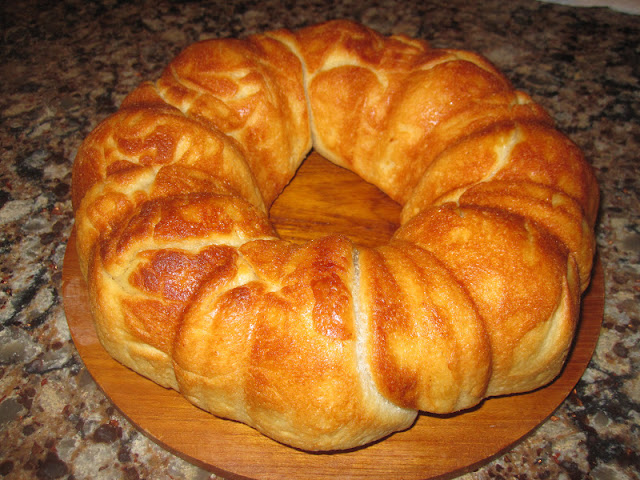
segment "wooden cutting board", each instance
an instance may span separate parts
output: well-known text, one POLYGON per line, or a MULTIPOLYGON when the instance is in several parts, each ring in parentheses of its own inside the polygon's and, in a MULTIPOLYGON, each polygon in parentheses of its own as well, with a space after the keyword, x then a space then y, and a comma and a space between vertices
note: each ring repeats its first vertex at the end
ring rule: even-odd
MULTIPOLYGON (((63 297, 70 331, 79 353, 93 378, 118 409, 145 434, 164 447, 182 457, 227 478, 274 479, 360 479, 379 478, 408 480, 457 475, 476 468, 507 450, 547 419, 569 394, 583 374, 595 348, 603 316, 604 290, 602 266, 597 261, 591 286, 583 300, 581 319, 575 343, 567 364, 559 378, 549 386, 530 393, 491 399, 468 411, 452 415, 421 415, 413 427, 367 447, 341 453, 311 454, 280 445, 242 424, 219 419, 191 405, 177 393, 163 388, 136 374, 113 360, 99 344, 90 316, 86 287, 79 271, 74 234, 67 245, 63 273, 63 297)), ((332 164, 313 153, 305 162, 292 182, 271 209, 271 219, 282 237, 299 243, 331 233, 343 233, 358 243, 371 246, 386 242, 398 226, 400 207, 374 187, 353 174, 332 164)))

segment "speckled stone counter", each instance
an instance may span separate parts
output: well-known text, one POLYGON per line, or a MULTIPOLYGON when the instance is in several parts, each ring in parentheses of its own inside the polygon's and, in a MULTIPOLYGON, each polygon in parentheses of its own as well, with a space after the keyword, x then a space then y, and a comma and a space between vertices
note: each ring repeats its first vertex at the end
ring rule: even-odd
POLYGON ((156 78, 165 64, 186 45, 204 38, 244 35, 278 27, 296 28, 338 17, 357 20, 386 33, 403 33, 428 39, 434 45, 476 50, 495 62, 519 88, 525 90, 550 111, 563 131, 581 146, 595 169, 603 192, 596 238, 605 273, 605 315, 594 358, 574 391, 549 420, 509 452, 465 477, 475 479, 498 478, 639 479, 640 453, 640 18, 604 8, 582 9, 526 0, 471 2, 322 1, 175 3, 166 1, 126 3, 115 0, 99 3, 78 1, 40 2, 31 0, 0 6, 0 153, 0 478, 147 479, 203 479, 215 476, 163 450, 128 423, 96 387, 71 341, 61 299, 61 274, 66 241, 73 224, 70 196, 71 166, 80 141, 143 79, 156 78))

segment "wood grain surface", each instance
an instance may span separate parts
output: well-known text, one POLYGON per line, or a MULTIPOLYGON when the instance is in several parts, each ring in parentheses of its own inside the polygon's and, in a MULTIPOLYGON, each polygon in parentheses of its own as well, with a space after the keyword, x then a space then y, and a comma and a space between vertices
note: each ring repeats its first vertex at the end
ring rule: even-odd
MULTIPOLYGON (((569 394, 581 377, 593 353, 599 334, 604 305, 603 266, 597 261, 591 286, 583 300, 581 319, 575 343, 568 362, 560 376, 551 385, 530 393, 490 399, 473 409, 454 415, 420 415, 414 426, 364 448, 338 453, 310 454, 281 445, 238 423, 217 418, 191 405, 176 392, 162 388, 114 361, 99 344, 92 323, 85 284, 79 271, 74 234, 68 241, 63 270, 63 295, 69 327, 78 352, 95 381, 118 409, 145 434, 164 447, 190 461, 228 478, 272 479, 354 479, 377 478, 410 480, 454 476, 477 467, 510 448, 547 419, 569 394)), ((352 173, 331 164, 313 153, 301 167, 297 175, 271 208, 271 219, 281 236, 297 243, 332 233, 343 233, 359 244, 371 246, 386 242, 398 226, 400 206, 352 173)))

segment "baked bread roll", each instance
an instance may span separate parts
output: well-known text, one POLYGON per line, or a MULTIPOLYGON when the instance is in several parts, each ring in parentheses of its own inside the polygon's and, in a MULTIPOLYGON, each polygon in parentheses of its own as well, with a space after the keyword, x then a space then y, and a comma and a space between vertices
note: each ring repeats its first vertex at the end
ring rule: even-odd
POLYGON ((574 336, 582 292, 588 287, 592 267, 598 191, 594 173, 575 144, 555 129, 549 115, 527 95, 518 91, 486 59, 468 52, 430 48, 426 42, 399 35, 386 37, 354 22, 333 21, 296 31, 280 30, 240 39, 207 40, 190 46, 169 64, 159 80, 142 84, 125 99, 119 111, 104 120, 84 141, 74 163, 72 193, 81 270, 87 282, 93 317, 100 342, 116 360, 163 386, 178 390, 192 403, 220 417, 241 421, 281 443, 305 450, 326 451, 356 448, 411 426, 420 411, 444 414, 472 407, 488 397, 527 391, 550 383, 561 370, 574 336), (403 205, 401 225, 388 244, 368 249, 336 234, 298 246, 280 239, 268 220, 269 208, 311 149, 374 184, 403 205))

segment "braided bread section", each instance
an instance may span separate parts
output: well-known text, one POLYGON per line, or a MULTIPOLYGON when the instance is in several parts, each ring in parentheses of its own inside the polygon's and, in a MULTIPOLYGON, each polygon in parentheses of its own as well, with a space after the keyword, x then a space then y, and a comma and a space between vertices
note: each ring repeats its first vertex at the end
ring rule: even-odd
POLYGON ((525 94, 513 90, 507 79, 484 58, 469 52, 430 48, 425 42, 401 36, 385 37, 361 25, 338 21, 307 28, 297 33, 296 44, 305 66, 314 148, 328 159, 353 171, 366 180, 376 185, 397 202, 404 204, 429 165, 442 150, 462 137, 498 121, 528 119, 550 123, 548 114, 525 94))
POLYGON ((218 285, 207 285, 186 316, 174 351, 175 369, 182 393, 194 403, 221 416, 241 421, 286 444, 313 450, 328 450, 362 445, 411 426, 417 414, 416 410, 399 407, 381 395, 372 379, 363 351, 366 326, 361 324, 356 297, 359 273, 353 245, 343 237, 329 236, 300 247, 282 241, 255 241, 244 244, 239 251, 258 279, 219 293, 218 285))
POLYGON ((545 385, 558 375, 570 349, 578 317, 581 294, 589 284, 595 245, 593 233, 599 201, 595 176, 577 146, 554 128, 551 117, 525 93, 517 91, 489 61, 471 52, 430 48, 426 42, 399 35, 386 37, 353 22, 333 21, 295 31, 280 30, 240 39, 207 40, 188 47, 169 64, 157 82, 144 82, 125 99, 119 111, 102 122, 83 142, 74 163, 72 192, 80 267, 87 281, 92 312, 100 341, 114 358, 161 385, 178 390, 194 404, 218 416, 244 422, 277 441, 306 450, 337 450, 361 446, 411 426, 419 412, 449 413, 472 407, 487 397, 526 391, 545 385), (293 176, 312 146, 329 160, 360 175, 403 205, 401 225, 388 244, 368 249, 337 235, 298 245, 281 240, 269 222, 268 209, 293 176))
POLYGON ((212 126, 237 141, 241 147, 267 205, 271 204, 294 175, 296 170, 311 148, 311 141, 300 60, 287 47, 275 38, 277 31, 270 35, 254 35, 244 40, 226 39, 199 42, 188 47, 171 62, 157 83, 158 92, 166 102, 179 108, 185 115, 212 126))

